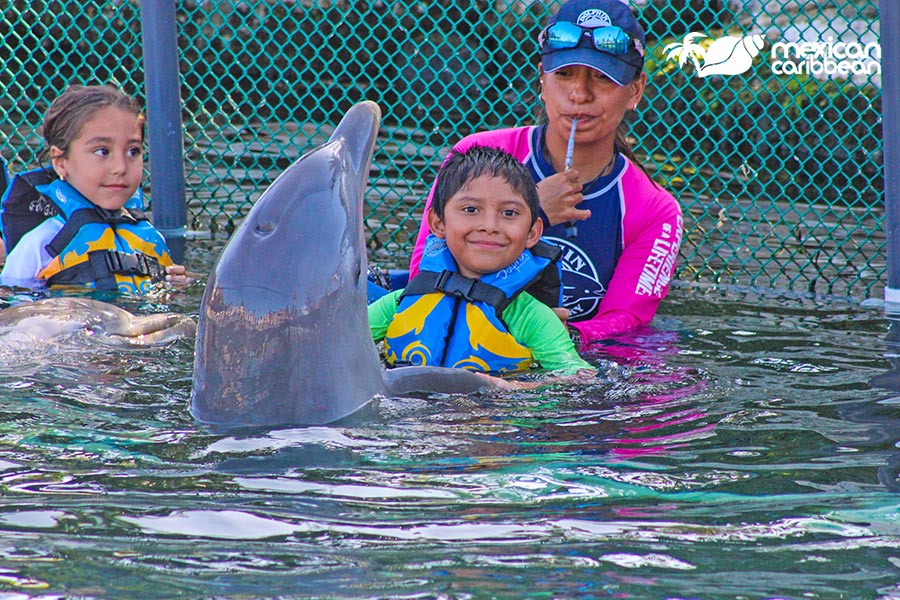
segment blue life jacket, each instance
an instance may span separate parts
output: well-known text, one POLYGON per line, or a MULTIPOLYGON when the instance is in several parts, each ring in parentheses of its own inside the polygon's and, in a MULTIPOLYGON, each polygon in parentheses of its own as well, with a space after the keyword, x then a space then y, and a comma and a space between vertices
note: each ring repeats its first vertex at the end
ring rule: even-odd
POLYGON ((64 226, 45 248, 53 259, 38 275, 38 279, 46 280, 48 285, 69 284, 85 285, 99 289, 138 293, 148 292, 152 283, 164 279, 166 266, 173 264, 165 239, 150 223, 143 211, 143 197, 140 188, 119 211, 106 210, 93 204, 66 182, 58 179, 50 169, 35 169, 13 176, 0 201, 0 219, 7 255, 12 251, 24 235, 48 219, 58 219, 64 226))
POLYGON ((444 239, 430 235, 426 243, 418 275, 411 280, 400 297, 398 309, 388 329, 384 340, 386 361, 391 365, 432 365, 486 372, 514 372, 528 369, 533 363, 532 353, 512 336, 501 318, 503 310, 547 269, 558 270, 559 248, 541 241, 531 250, 527 250, 511 265, 503 270, 474 279, 461 276, 444 239))

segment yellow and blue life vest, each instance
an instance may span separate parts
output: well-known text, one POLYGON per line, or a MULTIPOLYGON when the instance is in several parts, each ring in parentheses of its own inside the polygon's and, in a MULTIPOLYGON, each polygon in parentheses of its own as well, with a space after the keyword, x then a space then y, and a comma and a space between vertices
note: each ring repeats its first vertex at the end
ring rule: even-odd
POLYGON ((509 332, 501 317, 503 311, 517 295, 541 278, 542 273, 549 269, 558 273, 559 247, 542 241, 531 250, 526 250, 511 266, 474 280, 460 275, 455 262, 444 240, 431 235, 426 242, 419 274, 411 280, 400 297, 398 308, 384 339, 386 361, 391 365, 431 365, 499 373, 526 370, 533 364, 532 352, 519 343, 509 332))
POLYGON ((48 285, 71 284, 84 285, 99 289, 138 293, 148 292, 151 284, 165 278, 165 267, 173 264, 165 239, 150 223, 143 211, 143 197, 140 188, 119 211, 106 210, 93 204, 66 182, 58 179, 50 169, 36 169, 13 176, 0 202, 0 216, 3 238, 7 253, 11 252, 24 235, 48 219, 58 219, 64 226, 45 248, 53 259, 38 275, 38 279, 45 280, 48 285))

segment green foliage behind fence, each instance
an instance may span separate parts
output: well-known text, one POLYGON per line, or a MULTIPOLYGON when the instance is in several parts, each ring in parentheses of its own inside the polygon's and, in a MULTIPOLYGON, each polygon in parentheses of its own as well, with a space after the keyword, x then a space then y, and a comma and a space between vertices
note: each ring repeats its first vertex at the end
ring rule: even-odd
MULTIPOLYGON (((773 1, 631 0, 648 30, 648 87, 644 101, 631 119, 629 136, 648 168, 683 204, 686 231, 678 275, 682 280, 729 283, 856 296, 880 295, 884 277, 883 197, 877 0, 773 1), (717 52, 730 42, 732 54, 746 51, 749 68, 739 73, 702 76, 715 67, 717 52), (772 55, 778 44, 792 44, 793 56, 772 55)), ((538 28, 560 3, 460 0, 355 2, 335 0, 178 0, 178 26, 190 226, 197 231, 225 235, 233 230, 268 183, 295 158, 324 139, 348 107, 363 98, 379 102, 385 116, 371 177, 366 219, 374 259, 405 266, 427 190, 448 147, 463 135, 482 128, 528 124, 540 118, 535 90, 538 28)), ((70 83, 112 83, 143 99, 139 3, 134 0, 13 0, 0 25, 4 66, 0 74, 0 149, 14 171, 36 163, 41 115, 47 103, 70 83)))

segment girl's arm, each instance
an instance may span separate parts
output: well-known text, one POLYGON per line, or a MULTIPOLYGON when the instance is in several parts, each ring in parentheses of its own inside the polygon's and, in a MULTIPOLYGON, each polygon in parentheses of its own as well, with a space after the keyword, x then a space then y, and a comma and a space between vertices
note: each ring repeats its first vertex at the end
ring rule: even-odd
POLYGON ((62 221, 52 218, 46 220, 23 236, 6 258, 2 273, 2 280, 7 285, 15 285, 32 288, 37 282, 38 273, 51 262, 52 258, 44 247, 52 240, 63 227, 62 221))

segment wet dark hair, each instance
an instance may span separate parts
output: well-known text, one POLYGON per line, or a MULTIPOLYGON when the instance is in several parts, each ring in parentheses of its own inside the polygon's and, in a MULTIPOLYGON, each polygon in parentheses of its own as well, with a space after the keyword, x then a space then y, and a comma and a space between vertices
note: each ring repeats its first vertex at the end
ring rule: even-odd
POLYGON ((72 85, 53 101, 44 116, 43 133, 45 145, 40 154, 41 160, 49 160, 50 147, 55 146, 67 154, 72 141, 78 137, 84 124, 88 120, 98 111, 107 107, 115 107, 134 114, 139 122, 142 142, 145 135, 145 119, 140 107, 135 99, 121 91, 109 86, 90 86, 72 85))
POLYGON ((540 205, 536 185, 528 169, 514 157, 502 149, 477 145, 461 152, 451 151, 437 174, 431 208, 439 219, 444 220, 444 211, 447 201, 462 189, 471 181, 482 176, 497 177, 507 182, 514 191, 523 198, 531 213, 531 225, 535 223, 540 213, 540 205))

